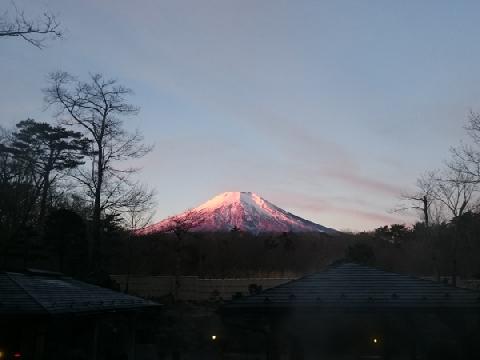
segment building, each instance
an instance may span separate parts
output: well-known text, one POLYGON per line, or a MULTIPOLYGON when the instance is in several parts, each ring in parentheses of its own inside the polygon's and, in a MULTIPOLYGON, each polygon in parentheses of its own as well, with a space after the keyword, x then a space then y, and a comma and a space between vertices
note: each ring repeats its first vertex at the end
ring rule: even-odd
POLYGON ((135 358, 136 333, 141 332, 144 323, 142 317, 151 316, 153 310, 160 308, 157 304, 132 296, 86 283, 57 273, 38 271, 29 271, 25 273, 0 272, 0 360, 17 359, 47 360, 64 359, 120 359, 131 360, 135 358))
POLYGON ((409 359, 480 359, 480 293, 410 276, 387 272, 371 267, 350 263, 341 263, 329 267, 324 271, 307 276, 267 290, 258 294, 231 301, 222 307, 223 329, 217 331, 224 357, 260 359, 409 359))

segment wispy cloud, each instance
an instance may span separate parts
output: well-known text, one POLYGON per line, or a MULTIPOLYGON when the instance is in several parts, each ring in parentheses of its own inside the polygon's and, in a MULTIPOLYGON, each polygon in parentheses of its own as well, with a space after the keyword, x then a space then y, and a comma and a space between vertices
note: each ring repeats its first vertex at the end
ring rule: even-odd
POLYGON ((397 223, 409 223, 413 220, 402 215, 389 213, 385 209, 379 208, 375 204, 353 198, 324 197, 287 190, 282 192, 276 192, 272 193, 272 200, 281 207, 294 212, 298 215, 320 223, 323 225, 330 226, 341 230, 345 228, 347 223, 349 229, 356 231, 371 230, 382 225, 397 223))
POLYGON ((376 193, 382 193, 393 197, 397 197, 401 194, 405 187, 403 187, 385 182, 380 181, 376 179, 365 177, 346 169, 347 170, 328 170, 325 172, 321 172, 321 175, 328 176, 342 181, 348 184, 364 190, 368 190, 369 194, 376 193))
POLYGON ((252 126, 277 142, 281 149, 283 155, 287 158, 292 169, 297 170, 298 176, 304 174, 310 177, 328 177, 342 182, 348 186, 352 186, 366 190, 370 193, 382 193, 391 196, 398 196, 402 191, 404 187, 379 180, 380 174, 375 177, 366 176, 362 174, 362 163, 366 159, 360 160, 354 155, 350 153, 343 147, 331 139, 327 139, 315 129, 309 129, 303 126, 301 122, 292 122, 288 119, 269 111, 260 111, 253 113, 252 126))

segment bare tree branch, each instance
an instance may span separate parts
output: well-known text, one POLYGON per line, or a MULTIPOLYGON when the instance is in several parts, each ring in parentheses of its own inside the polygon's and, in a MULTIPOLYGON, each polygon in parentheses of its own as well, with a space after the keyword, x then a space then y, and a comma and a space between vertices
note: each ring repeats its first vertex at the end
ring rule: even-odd
POLYGON ((130 167, 123 169, 118 165, 125 161, 139 158, 151 151, 153 147, 143 144, 143 137, 139 132, 129 133, 124 129, 123 120, 137 114, 139 109, 126 101, 133 91, 119 84, 115 79, 107 79, 99 74, 91 74, 87 82, 80 81, 66 72, 51 73, 49 87, 44 89, 45 101, 49 106, 55 106, 57 110, 56 114, 62 123, 81 128, 91 141, 92 147, 90 151, 91 164, 90 171, 81 170, 76 177, 89 189, 88 193, 93 201, 93 236, 96 248, 99 248, 101 229, 101 216, 110 213, 122 213, 130 206, 129 201, 137 200, 140 195, 133 196, 136 184, 129 179, 138 169, 130 167))
POLYGON ((427 172, 418 179, 416 184, 417 190, 413 192, 401 194, 401 200, 408 204, 396 210, 397 211, 402 211, 410 209, 416 210, 421 212, 426 228, 431 224, 431 209, 435 201, 435 181, 437 172, 431 171, 432 172, 427 172))
POLYGON ((45 43, 48 38, 56 39, 63 37, 63 31, 55 15, 47 12, 43 13, 42 17, 36 19, 26 18, 24 11, 19 11, 14 4, 15 12, 14 16, 9 16, 8 12, 4 12, 0 17, 0 37, 19 37, 26 41, 35 47, 42 49, 45 47, 45 43))
POLYGON ((454 168, 450 168, 443 172, 436 181, 434 196, 436 200, 444 204, 454 218, 455 217, 460 216, 467 211, 471 210, 474 196, 479 186, 475 183, 474 178, 471 174, 466 173, 454 168))

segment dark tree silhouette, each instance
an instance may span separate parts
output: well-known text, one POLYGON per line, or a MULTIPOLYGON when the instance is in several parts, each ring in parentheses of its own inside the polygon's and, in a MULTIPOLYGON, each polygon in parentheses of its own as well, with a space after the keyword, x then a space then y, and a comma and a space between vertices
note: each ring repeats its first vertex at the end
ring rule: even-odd
POLYGON ((181 267, 181 262, 182 252, 184 248, 184 238, 191 230, 197 228, 205 222, 201 212, 193 210, 188 210, 180 216, 174 216, 167 219, 166 224, 161 231, 164 233, 172 233, 176 236, 175 251, 176 260, 175 269, 175 283, 174 300, 178 299, 178 294, 181 284, 180 285, 181 267))
POLYGON ((188 210, 180 216, 173 216, 167 219, 165 225, 162 229, 162 233, 173 233, 180 240, 187 233, 203 224, 205 220, 201 211, 188 210))
POLYGON ((44 91, 47 104, 57 106, 57 115, 64 123, 81 129, 92 142, 91 168, 78 171, 74 177, 85 187, 88 195, 93 201, 94 205, 92 218, 93 222, 92 226, 93 248, 91 266, 98 269, 101 265, 98 261, 101 241, 101 216, 106 212, 114 213, 126 205, 132 184, 129 176, 138 169, 130 168, 121 168, 119 164, 124 161, 142 157, 152 149, 143 144, 143 138, 139 132, 129 133, 124 129, 122 118, 137 114, 139 109, 127 102, 127 97, 133 94, 131 90, 118 84, 116 80, 106 79, 100 74, 91 75, 88 82, 83 82, 64 72, 58 72, 50 75, 50 85, 44 91))
POLYGON ((8 149, 16 159, 30 166, 40 195, 39 208, 39 223, 42 225, 46 211, 46 203, 48 194, 51 187, 58 177, 64 175, 65 170, 75 168, 84 163, 83 159, 87 152, 89 144, 88 139, 84 138, 81 133, 68 130, 59 126, 52 126, 47 123, 36 122, 32 119, 28 119, 17 124, 17 132, 13 133, 11 142, 8 149))
POLYGON ((472 141, 472 144, 464 143, 460 146, 451 149, 453 160, 449 163, 449 167, 467 176, 471 182, 480 183, 480 113, 471 112, 468 121, 467 125, 465 128, 469 137, 472 141))
POLYGON ((373 249, 370 245, 363 243, 356 243, 351 245, 347 248, 345 256, 347 261, 350 261, 362 264, 371 265, 375 263, 375 254, 373 249))
POLYGON ((88 246, 86 240, 86 227, 82 218, 72 210, 60 209, 54 211, 49 215, 45 224, 45 242, 51 246, 56 254, 58 259, 58 268, 60 272, 65 272, 72 275, 85 275, 85 268, 84 264, 88 255, 88 246))
POLYGON ((81 164, 82 156, 87 144, 86 139, 82 138, 81 134, 69 131, 61 127, 54 127, 46 123, 38 123, 32 120, 26 120, 17 124, 17 131, 4 136, 0 142, 0 170, 1 174, 0 183, 0 230, 2 234, 1 248, 2 255, 6 256, 13 249, 22 246, 25 265, 29 260, 30 247, 32 243, 32 238, 38 236, 43 230, 43 221, 47 207, 47 198, 52 199, 55 192, 51 190, 58 177, 65 176, 65 171, 81 164))
POLYGON ((475 194, 478 189, 478 185, 472 175, 463 173, 459 169, 449 168, 448 170, 443 172, 438 179, 437 182, 434 195, 436 200, 443 204, 450 213, 451 217, 462 216, 463 213, 470 211, 475 204, 475 194))
POLYGON ((127 247, 127 274, 125 288, 125 292, 129 293, 129 285, 132 268, 133 254, 133 242, 134 236, 137 230, 146 227, 150 222, 154 214, 155 200, 155 192, 152 190, 140 185, 136 185, 131 191, 127 199, 124 216, 129 233, 127 247))
POLYGON ((413 192, 401 194, 401 199, 406 205, 395 210, 398 211, 402 211, 412 209, 421 212, 425 226, 428 228, 431 224, 431 209, 436 199, 436 194, 437 176, 436 172, 427 172, 416 180, 417 190, 413 192))

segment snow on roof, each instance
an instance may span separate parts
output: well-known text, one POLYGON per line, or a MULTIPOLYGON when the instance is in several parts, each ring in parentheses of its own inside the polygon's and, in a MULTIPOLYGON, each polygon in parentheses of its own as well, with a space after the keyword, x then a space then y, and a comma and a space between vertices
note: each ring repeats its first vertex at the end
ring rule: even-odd
POLYGON ((331 266, 324 271, 312 274, 267 290, 260 293, 233 301, 224 306, 224 311, 239 310, 258 310, 298 308, 316 308, 337 309, 343 311, 348 309, 361 310, 389 310, 412 309, 420 310, 437 309, 473 310, 480 312, 480 293, 475 291, 451 286, 410 276, 383 271, 375 268, 352 263, 342 263, 336 266, 331 266))
POLYGON ((61 275, 44 274, 29 274, 6 272, 0 274, 0 315, 56 315, 74 313, 93 313, 109 311, 129 311, 149 307, 158 306, 158 304, 140 298, 90 284, 61 275))

